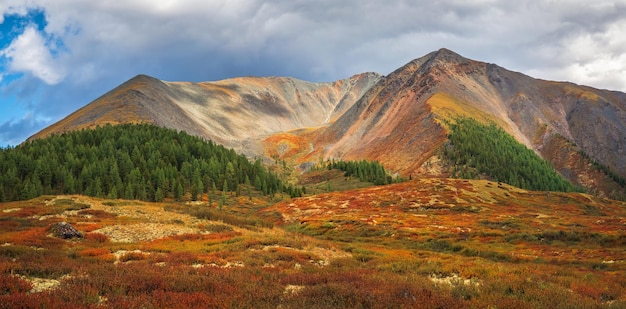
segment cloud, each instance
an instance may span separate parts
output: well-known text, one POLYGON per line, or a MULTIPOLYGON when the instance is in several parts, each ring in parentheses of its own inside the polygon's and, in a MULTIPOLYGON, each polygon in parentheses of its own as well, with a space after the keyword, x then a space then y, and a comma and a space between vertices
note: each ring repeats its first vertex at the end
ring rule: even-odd
POLYGON ((12 120, 6 121, 0 124, 0 139, 3 143, 0 147, 3 147, 9 145, 15 145, 20 143, 32 135, 32 133, 40 130, 51 124, 50 119, 38 119, 34 113, 27 113, 23 118, 17 121, 12 120))
POLYGON ((30 73, 50 85, 57 84, 62 81, 65 75, 64 70, 56 64, 43 36, 33 26, 29 26, 6 48, 0 51, 0 55, 9 58, 8 68, 11 72, 23 72, 30 73))
MULTIPOLYGON (((472 58, 501 64, 512 69, 554 76, 569 74, 564 68, 577 63, 575 57, 561 57, 569 48, 566 42, 576 38, 601 33, 626 16, 624 5, 614 1, 549 1, 521 0, 516 2, 492 0, 472 1, 445 0, 441 1, 368 0, 322 1, 252 0, 208 1, 162 1, 130 0, 126 1, 28 0, 26 5, 14 0, 14 9, 25 6, 39 7, 45 10, 47 23, 44 31, 61 39, 69 52, 58 59, 64 67, 72 67, 69 77, 78 82, 91 81, 116 74, 124 76, 134 73, 160 74, 163 79, 215 79, 234 76, 240 73, 275 75, 285 74, 316 81, 343 78, 359 72, 354 69, 388 73, 407 62, 439 48, 446 47, 472 58), (542 56, 536 50, 551 51, 542 56)), ((605 47, 598 46, 592 52, 601 55, 605 47)))
POLYGON ((331 81, 369 70, 387 74, 410 61, 442 47, 449 48, 469 58, 492 63, 539 78, 569 81, 596 87, 626 91, 626 35, 626 4, 622 1, 485 0, 477 1, 443 0, 437 1, 377 0, 271 0, 173 1, 128 0, 122 1, 43 0, 1 0, 0 15, 9 14, 27 15, 30 10, 39 10, 45 13, 45 28, 27 28, 2 53, 10 58, 10 71, 29 73, 7 88, 7 75, 2 82, 6 95, 26 95, 36 88, 36 95, 23 101, 26 111, 57 120, 137 74, 143 73, 165 80, 203 81, 250 75, 267 75, 289 76, 312 81, 331 81))

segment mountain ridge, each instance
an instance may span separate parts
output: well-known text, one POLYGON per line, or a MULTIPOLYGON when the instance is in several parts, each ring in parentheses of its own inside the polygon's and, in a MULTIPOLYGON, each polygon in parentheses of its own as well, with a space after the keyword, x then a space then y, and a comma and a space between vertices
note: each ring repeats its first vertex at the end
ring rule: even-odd
POLYGON ((378 160, 394 173, 408 176, 447 176, 445 163, 438 158, 438 150, 448 141, 446 123, 460 117, 470 117, 484 123, 495 123, 520 142, 553 164, 558 172, 576 184, 602 195, 625 191, 606 175, 589 167, 599 163, 621 177, 626 175, 626 114, 626 94, 563 82, 541 80, 488 63, 468 59, 450 50, 443 48, 409 62, 385 76, 374 73, 362 73, 347 79, 325 83, 312 83, 286 77, 243 77, 211 82, 166 82, 140 75, 116 88, 65 119, 37 134, 33 139, 69 129, 78 129, 103 123, 147 122, 187 132, 236 149, 251 157, 277 157, 295 164, 317 162, 331 158, 351 160, 378 160), (562 139, 570 145, 564 148, 562 139))
POLYGON ((58 122, 33 135, 30 139, 41 138, 53 133, 61 133, 69 130, 86 128, 104 124, 137 123, 145 122, 168 128, 185 131, 191 134, 215 141, 251 155, 257 154, 257 142, 263 137, 275 133, 307 127, 318 127, 334 119, 359 98, 361 93, 381 76, 376 73, 361 73, 345 79, 332 82, 314 83, 287 77, 241 77, 212 82, 165 82, 150 76, 140 74, 117 87, 58 122))

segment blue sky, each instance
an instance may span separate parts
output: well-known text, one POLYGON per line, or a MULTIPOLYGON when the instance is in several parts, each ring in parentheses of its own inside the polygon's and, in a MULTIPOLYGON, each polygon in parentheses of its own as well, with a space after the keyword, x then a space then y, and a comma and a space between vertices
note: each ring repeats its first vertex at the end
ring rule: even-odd
POLYGON ((626 92, 626 1, 536 0, 473 0, 408 1, 402 0, 210 0, 121 0, 99 1, 69 0, 1 0, 0 8, 0 146, 19 144, 31 135, 64 117, 137 74, 146 74, 168 81, 207 81, 239 76, 290 76, 311 81, 330 81, 369 71, 387 74, 411 60, 443 47, 453 50, 468 58, 489 62, 539 78, 572 82, 626 92))

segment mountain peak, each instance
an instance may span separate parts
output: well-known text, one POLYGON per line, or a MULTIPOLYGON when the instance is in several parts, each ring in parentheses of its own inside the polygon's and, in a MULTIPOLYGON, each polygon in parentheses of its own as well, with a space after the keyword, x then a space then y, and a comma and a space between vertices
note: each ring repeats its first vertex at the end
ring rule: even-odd
POLYGON ((435 62, 440 63, 438 62, 451 63, 463 63, 470 62, 471 60, 460 55, 446 48, 442 48, 437 51, 430 53, 430 62, 435 62))
POLYGON ((424 56, 415 59, 391 73, 391 75, 396 75, 406 71, 413 72, 420 69, 427 69, 438 66, 442 64, 451 63, 467 63, 473 61, 445 48, 442 48, 438 50, 431 52, 424 56))
POLYGON ((145 83, 156 82, 160 82, 162 81, 154 77, 144 74, 139 74, 124 82, 127 83, 145 83))

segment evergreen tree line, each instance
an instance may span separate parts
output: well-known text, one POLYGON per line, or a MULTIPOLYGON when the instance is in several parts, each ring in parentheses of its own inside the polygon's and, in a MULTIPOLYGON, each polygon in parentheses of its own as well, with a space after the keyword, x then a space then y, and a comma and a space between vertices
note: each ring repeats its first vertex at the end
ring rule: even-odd
POLYGON ((591 162, 595 169, 600 171, 606 175, 623 188, 626 188, 626 180, 618 174, 614 172, 611 168, 604 164, 600 163, 592 158, 586 153, 580 149, 579 153, 582 157, 586 158, 589 162, 591 162))
POLYGON ((45 194, 82 194, 95 197, 133 199, 148 201, 161 201, 166 198, 182 199, 189 196, 193 200, 201 198, 203 193, 215 193, 215 187, 223 191, 240 193, 243 184, 248 192, 252 186, 266 195, 272 195, 282 190, 293 196, 301 195, 303 190, 283 183, 276 175, 265 168, 259 158, 252 164, 246 157, 215 143, 191 136, 186 133, 145 124, 141 125, 127 124, 70 132, 24 143, 18 146, 0 149, 0 201, 8 201, 29 199, 45 194))
POLYGON ((450 142, 443 150, 443 155, 454 166, 453 177, 468 178, 477 178, 481 175, 486 175, 495 181, 507 183, 511 185, 530 190, 572 192, 583 190, 575 186, 556 172, 549 162, 540 157, 533 151, 517 141, 503 130, 494 124, 484 125, 471 118, 461 118, 449 124, 451 131, 448 137, 450 142))
POLYGON ((346 177, 356 177, 363 182, 370 182, 376 185, 383 185, 405 181, 405 179, 398 177, 394 178, 387 173, 382 165, 377 161, 365 161, 367 160, 355 161, 330 160, 325 163, 327 170, 336 169, 343 171, 346 177))

